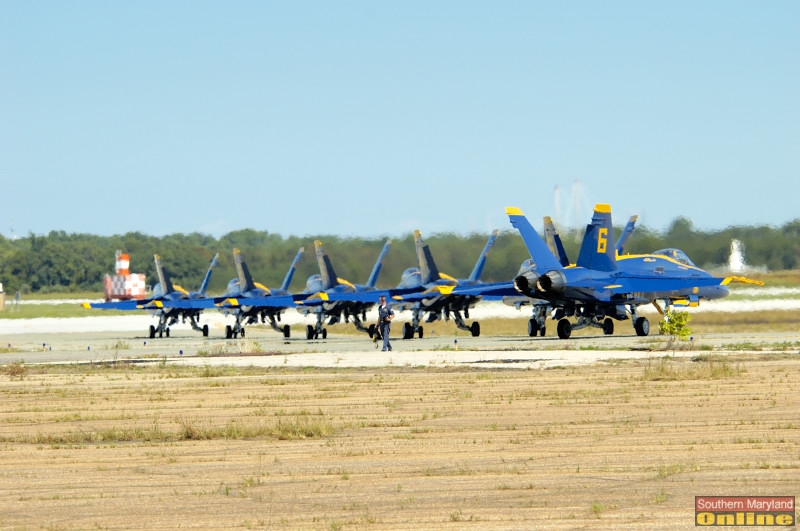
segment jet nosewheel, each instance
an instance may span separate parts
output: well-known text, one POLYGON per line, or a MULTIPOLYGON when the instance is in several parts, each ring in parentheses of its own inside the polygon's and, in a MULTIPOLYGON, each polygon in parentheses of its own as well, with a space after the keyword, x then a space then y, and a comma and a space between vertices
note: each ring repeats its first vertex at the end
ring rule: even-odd
POLYGON ((605 335, 612 335, 614 331, 614 324, 612 319, 610 318, 606 318, 603 322, 602 328, 605 335))
POLYGON ((288 324, 287 324, 283 326, 282 331, 284 338, 289 338, 290 336, 290 328, 288 324))
POLYGON ((470 332, 472 337, 479 337, 480 335, 480 326, 479 322, 475 321, 470 327, 470 332))
POLYGON ((637 317, 634 322, 634 328, 638 336, 648 336, 650 327, 648 319, 645 317, 637 317))
POLYGON ((208 337, 209 331, 208 325, 207 324, 202 327, 202 336, 204 337, 208 337))

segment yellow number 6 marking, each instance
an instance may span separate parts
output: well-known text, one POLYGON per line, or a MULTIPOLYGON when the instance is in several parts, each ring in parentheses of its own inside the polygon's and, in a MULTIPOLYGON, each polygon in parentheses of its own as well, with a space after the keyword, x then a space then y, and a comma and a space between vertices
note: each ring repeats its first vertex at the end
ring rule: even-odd
POLYGON ((601 254, 605 254, 607 247, 607 240, 608 228, 601 228, 598 233, 597 252, 601 254))

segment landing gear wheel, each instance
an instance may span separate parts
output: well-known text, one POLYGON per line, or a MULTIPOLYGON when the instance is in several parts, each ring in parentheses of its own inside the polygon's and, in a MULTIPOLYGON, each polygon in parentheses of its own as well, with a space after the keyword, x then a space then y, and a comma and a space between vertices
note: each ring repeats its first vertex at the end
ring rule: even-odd
POLYGON ((309 340, 313 339, 315 334, 315 330, 313 326, 311 325, 307 325, 306 334, 306 339, 309 340))
POLYGON ((232 327, 230 325, 226 325, 225 332, 225 338, 227 339, 231 339, 233 335, 232 327))
MULTIPOLYGON (((423 327, 421 326, 419 326, 417 331, 419 339, 422 339, 423 337, 423 327)), ((411 332, 411 338, 413 338, 413 329, 411 332)))
POLYGON ((403 339, 412 339, 413 337, 414 332, 413 328, 410 323, 405 322, 407 323, 404 323, 403 332, 403 339))
POLYGON ((546 327, 543 323, 539 329, 539 333, 541 337, 544 337, 546 333, 546 327))
POLYGON ((606 335, 612 335, 614 331, 614 324, 612 319, 610 318, 606 318, 603 323, 602 330, 603 328, 603 333, 606 335))
POLYGON ((528 322, 528 333, 529 337, 535 337, 539 331, 539 325, 537 321, 535 319, 531 318, 528 322))
POLYGON ((367 329, 368 336, 372 339, 375 335, 376 331, 376 327, 374 324, 370 324, 367 329))
POLYGON ((285 324, 282 330, 284 338, 289 338, 290 336, 290 328, 288 324, 285 324))
POLYGON ((648 336, 650 327, 648 319, 645 317, 638 317, 634 322, 634 328, 638 336, 648 336))
POLYGON ((203 337, 208 337, 209 331, 208 325, 207 324, 202 327, 202 333, 203 337))
POLYGON ((470 330, 472 337, 479 337, 480 335, 480 326, 479 322, 475 321, 476 322, 473 322, 470 328, 470 330))
POLYGON ((242 338, 246 337, 245 336, 245 329, 243 328, 242 327, 239 333, 239 336, 242 338))
POLYGON ((165 330, 166 336, 168 339, 170 336, 170 330, 168 326, 165 330))
POLYGON ((150 324, 149 331, 149 338, 153 339, 154 337, 155 339, 156 331, 155 326, 151 325, 150 324))
POLYGON ((564 339, 569 339, 571 332, 572 328, 570 322, 566 319, 562 319, 558 321, 557 331, 559 338, 564 339))
POLYGON ((322 339, 326 339, 327 337, 327 329, 323 328, 322 333, 321 331, 322 339))

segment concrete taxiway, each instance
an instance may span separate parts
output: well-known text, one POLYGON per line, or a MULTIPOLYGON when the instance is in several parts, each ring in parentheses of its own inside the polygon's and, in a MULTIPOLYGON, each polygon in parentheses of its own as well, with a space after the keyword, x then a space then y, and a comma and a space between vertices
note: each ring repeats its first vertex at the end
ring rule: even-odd
POLYGON ((406 340, 392 338, 392 352, 383 352, 365 335, 329 335, 326 339, 312 340, 296 337, 286 339, 266 326, 248 326, 246 338, 225 340, 218 335, 206 338, 188 329, 173 328, 172 337, 151 339, 141 334, 145 327, 133 322, 141 317, 128 316, 125 324, 136 324, 138 331, 114 330, 113 322, 101 323, 67 319, 51 326, 20 326, 4 330, 0 336, 0 364, 18 362, 31 363, 84 363, 132 360, 142 363, 167 361, 174 364, 276 367, 326 367, 335 368, 405 366, 465 366, 489 368, 543 369, 549 367, 592 363, 603 360, 658 357, 666 355, 693 356, 715 350, 729 351, 739 345, 751 345, 762 353, 779 345, 800 345, 800 332, 783 333, 713 334, 698 335, 691 344, 691 350, 666 350, 666 339, 657 335, 642 337, 632 334, 584 336, 561 340, 556 337, 498 336, 464 337, 440 336, 406 340))

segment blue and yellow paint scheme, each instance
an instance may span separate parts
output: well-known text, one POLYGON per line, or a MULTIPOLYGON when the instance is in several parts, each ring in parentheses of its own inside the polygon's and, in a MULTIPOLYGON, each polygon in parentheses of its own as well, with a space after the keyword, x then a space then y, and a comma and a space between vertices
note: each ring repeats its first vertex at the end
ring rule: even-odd
POLYGON ((637 314, 637 307, 647 304, 654 304, 662 311, 658 305, 697 304, 701 299, 712 300, 728 296, 727 282, 741 279, 716 277, 694 265, 683 252, 676 249, 668 249, 645 255, 630 255, 618 256, 618 248, 615 244, 610 204, 597 204, 591 223, 587 225, 577 261, 574 265, 564 265, 535 230, 519 208, 509 206, 506 211, 511 223, 520 233, 531 255, 512 282, 473 292, 489 298, 513 297, 521 294, 529 298, 534 307, 534 314, 529 323, 529 335, 544 334, 547 315, 558 321, 557 332, 562 339, 569 338, 572 331, 588 326, 601 327, 605 334, 613 334, 615 320, 631 319, 636 335, 645 336, 650 332, 648 319, 637 314), (577 320, 574 324, 569 321, 570 316, 577 320))
POLYGON ((218 254, 213 257, 208 270, 198 291, 190 292, 179 286, 173 284, 167 269, 163 265, 160 258, 156 253, 154 260, 159 282, 154 286, 150 297, 142 300, 132 300, 97 303, 83 303, 83 307, 98 309, 133 310, 145 310, 159 318, 158 324, 149 326, 149 338, 161 337, 170 335, 170 326, 177 324, 179 320, 184 323, 188 320, 190 325, 193 329, 202 333, 204 337, 208 336, 209 330, 208 325, 199 326, 199 320, 202 310, 210 307, 201 303, 206 297, 206 291, 214 268, 217 262, 218 254))
POLYGON ((292 295, 288 290, 299 262, 305 252, 301 246, 289 268, 280 288, 271 290, 266 286, 253 280, 245 261, 239 249, 233 249, 234 262, 238 276, 230 280, 223 295, 205 302, 211 304, 225 315, 233 315, 235 319, 234 326, 226 325, 225 335, 227 339, 246 336, 244 325, 269 322, 270 326, 286 338, 290 338, 290 328, 288 324, 280 326, 282 312, 289 308, 293 308, 305 298, 292 295))
POLYGON ((352 321, 358 330, 366 332, 372 337, 375 332, 375 325, 365 326, 366 312, 375 305, 378 299, 378 291, 375 286, 386 256, 391 246, 391 240, 386 241, 375 263, 366 284, 355 284, 338 276, 321 241, 315 240, 315 250, 320 272, 307 278, 306 287, 302 293, 305 297, 302 304, 297 306, 297 310, 304 315, 314 315, 316 319, 315 325, 307 324, 306 339, 327 338, 325 323, 332 325, 341 322, 346 323, 352 321))

